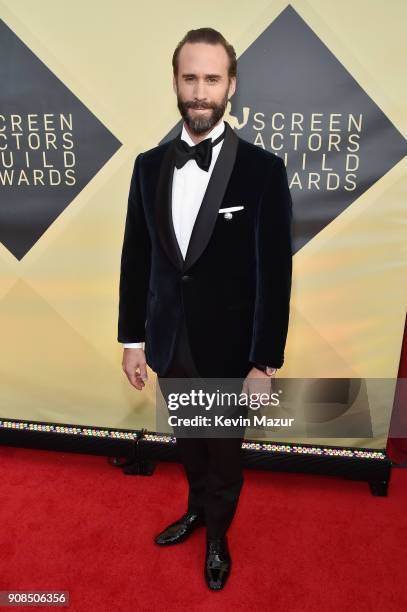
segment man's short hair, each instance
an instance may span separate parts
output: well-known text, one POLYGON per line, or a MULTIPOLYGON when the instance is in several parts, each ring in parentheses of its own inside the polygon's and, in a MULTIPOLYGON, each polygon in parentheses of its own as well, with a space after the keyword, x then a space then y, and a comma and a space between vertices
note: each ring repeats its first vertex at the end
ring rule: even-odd
POLYGON ((237 67, 236 53, 232 45, 228 43, 222 34, 218 31, 209 27, 195 29, 189 30, 178 44, 174 52, 172 60, 173 72, 177 78, 178 72, 178 63, 179 53, 182 47, 186 43, 195 43, 220 44, 224 47, 229 59, 229 67, 228 72, 229 78, 236 77, 237 67))

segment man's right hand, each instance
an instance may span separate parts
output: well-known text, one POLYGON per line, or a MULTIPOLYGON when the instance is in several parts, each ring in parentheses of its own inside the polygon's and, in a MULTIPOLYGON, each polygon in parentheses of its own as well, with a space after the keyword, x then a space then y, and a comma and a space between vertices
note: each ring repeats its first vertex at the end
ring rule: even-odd
POLYGON ((124 348, 123 353, 122 368, 131 384, 140 391, 145 385, 145 380, 147 380, 147 368, 144 350, 141 348, 124 348))

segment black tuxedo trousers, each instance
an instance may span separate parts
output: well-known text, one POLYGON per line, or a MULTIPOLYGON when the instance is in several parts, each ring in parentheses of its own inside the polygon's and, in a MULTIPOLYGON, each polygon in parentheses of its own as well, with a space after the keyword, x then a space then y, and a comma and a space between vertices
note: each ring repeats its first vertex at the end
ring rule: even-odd
MULTIPOLYGON (((201 514, 205 517, 208 537, 217 538, 225 534, 234 516, 243 482, 242 455, 242 446, 243 437, 189 437, 177 437, 177 446, 181 460, 183 464, 189 487, 187 510, 201 514)), ((199 373, 193 360, 189 343, 185 321, 182 321, 179 331, 171 363, 165 377, 157 377, 158 384, 165 400, 173 388, 169 379, 192 378, 199 379, 199 373)))

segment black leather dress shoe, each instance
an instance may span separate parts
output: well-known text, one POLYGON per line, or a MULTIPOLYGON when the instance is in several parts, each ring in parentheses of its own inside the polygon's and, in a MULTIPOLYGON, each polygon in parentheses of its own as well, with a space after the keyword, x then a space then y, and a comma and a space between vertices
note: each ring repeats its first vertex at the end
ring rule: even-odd
POLYGON ((176 544, 186 540, 193 531, 198 527, 205 525, 205 521, 202 515, 187 511, 181 518, 171 524, 154 538, 155 543, 163 546, 166 545, 176 544))
POLYGON ((224 537, 215 539, 207 538, 206 551, 205 567, 204 569, 207 586, 212 590, 220 590, 223 588, 231 569, 231 559, 228 547, 227 538, 225 535, 224 537))

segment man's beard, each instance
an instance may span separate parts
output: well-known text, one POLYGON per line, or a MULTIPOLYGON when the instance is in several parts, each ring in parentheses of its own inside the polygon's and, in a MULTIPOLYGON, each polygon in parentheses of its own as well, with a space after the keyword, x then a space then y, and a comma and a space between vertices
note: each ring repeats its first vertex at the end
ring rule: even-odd
POLYGON ((220 104, 212 103, 188 102, 182 101, 177 90, 177 105, 183 119, 193 134, 198 135, 209 131, 221 119, 225 112, 228 101, 228 91, 226 91, 225 95, 220 104), (198 107, 212 109, 206 116, 198 116, 192 117, 188 111, 191 108, 200 108, 198 107))

